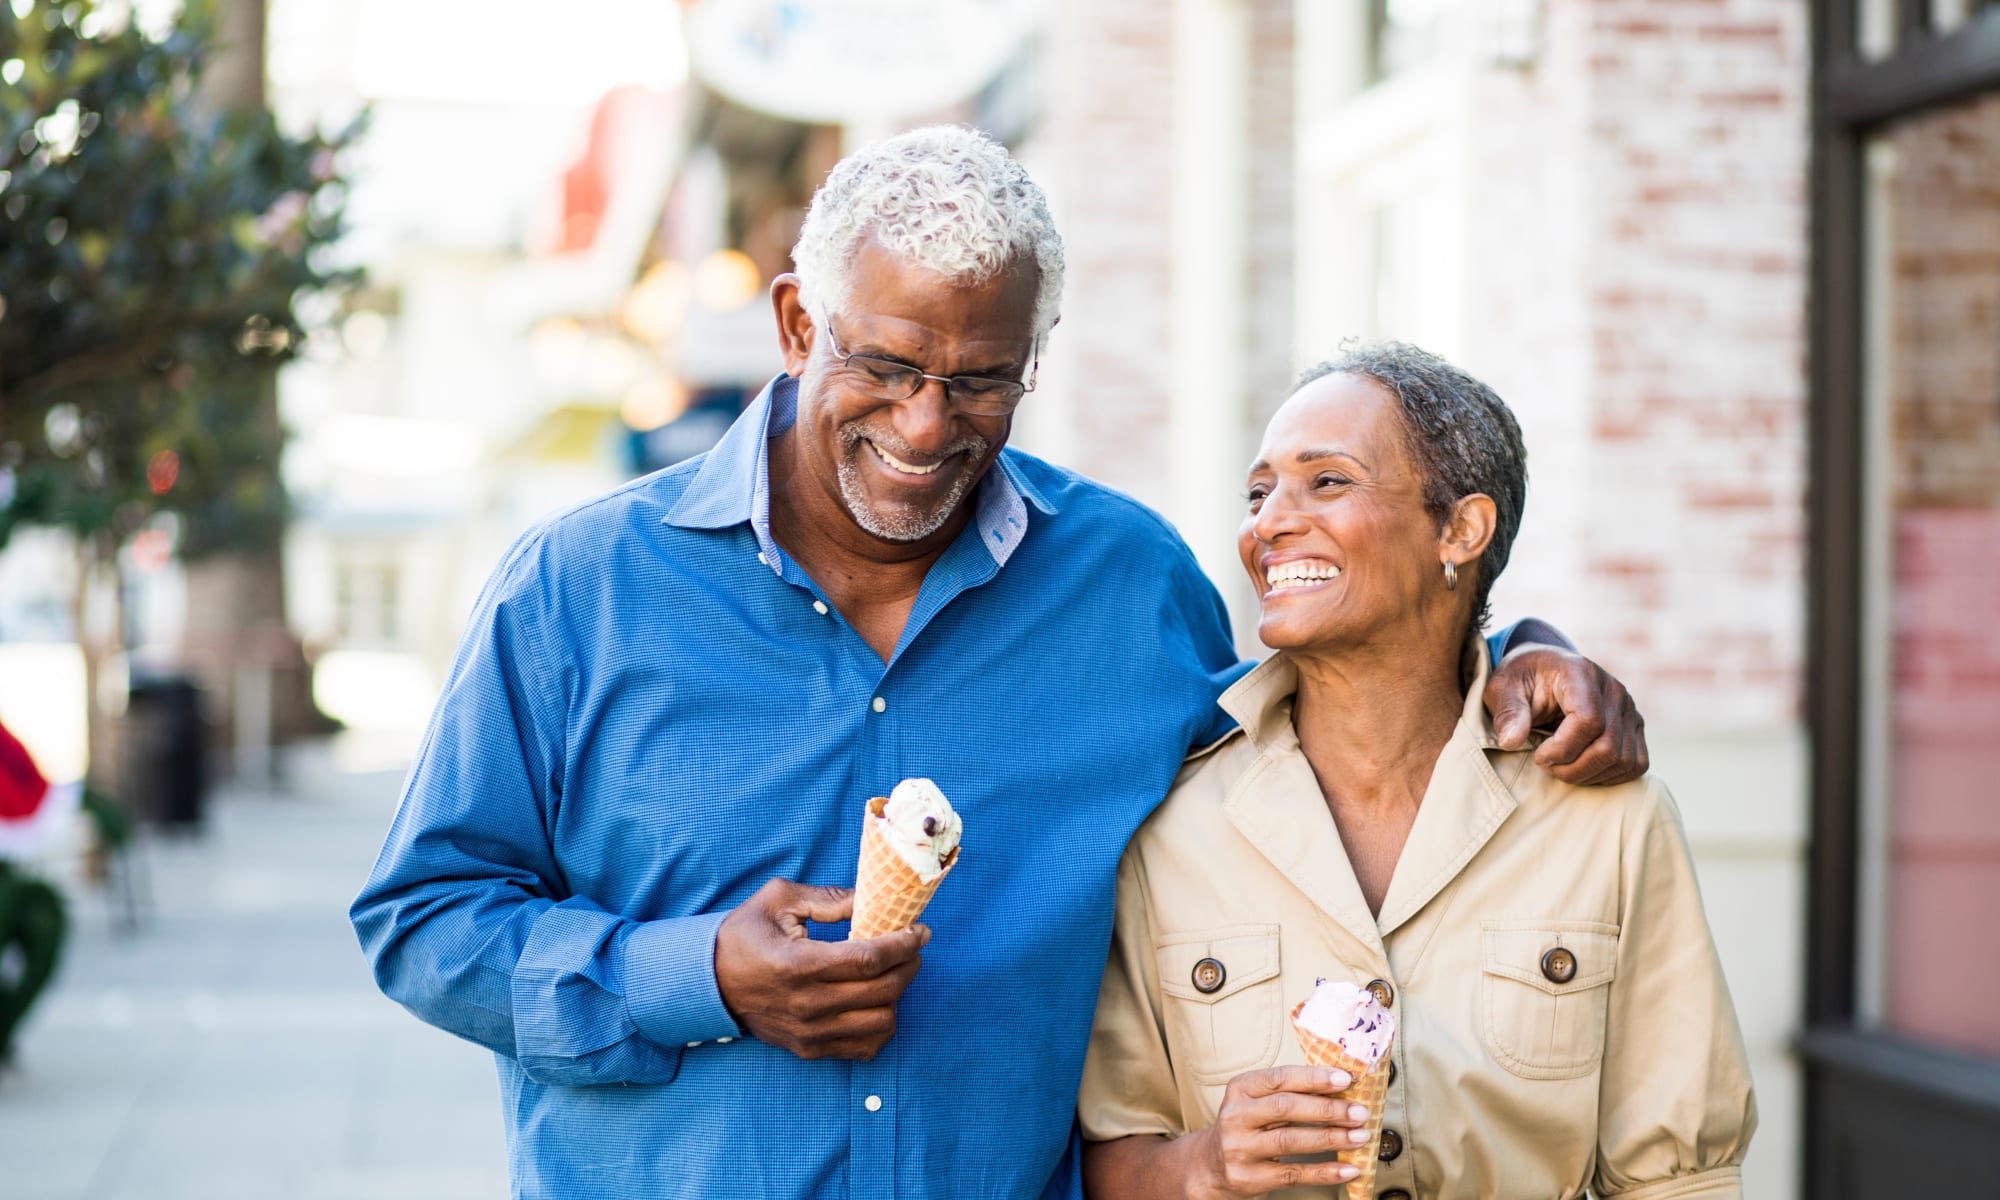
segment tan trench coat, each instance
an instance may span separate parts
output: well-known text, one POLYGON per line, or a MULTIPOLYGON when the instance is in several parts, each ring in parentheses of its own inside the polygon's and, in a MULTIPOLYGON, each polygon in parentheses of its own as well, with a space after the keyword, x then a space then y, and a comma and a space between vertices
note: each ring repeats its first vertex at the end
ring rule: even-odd
MULTIPOLYGON (((1757 1119, 1744 1046, 1705 918, 1678 813, 1665 787, 1651 778, 1611 788, 1571 788, 1535 766, 1529 754, 1498 751, 1480 699, 1486 674, 1483 654, 1458 726, 1439 759, 1378 917, 1371 916, 1290 719, 1297 671, 1279 654, 1239 681, 1221 700, 1243 728, 1185 767, 1172 795, 1136 836, 1119 869, 1116 929, 1079 1100, 1083 1132, 1094 1141, 1135 1134, 1177 1134, 1212 1123, 1227 1080, 1247 1070, 1303 1061, 1286 1016, 1323 975, 1386 983, 1399 1025, 1388 1103, 1376 1195, 1394 1200, 1617 1198, 1740 1197, 1739 1167, 1757 1119)), ((1326 1189, 1299 1189, 1279 1196, 1328 1196, 1326 1189)))

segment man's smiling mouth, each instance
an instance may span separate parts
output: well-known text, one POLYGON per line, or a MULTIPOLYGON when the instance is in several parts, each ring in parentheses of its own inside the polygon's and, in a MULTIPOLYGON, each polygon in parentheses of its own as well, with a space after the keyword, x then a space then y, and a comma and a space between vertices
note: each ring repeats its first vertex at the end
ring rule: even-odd
POLYGON ((920 476, 933 475, 950 457, 925 465, 912 464, 897 457, 872 440, 867 440, 867 444, 883 462, 896 471, 906 474, 920 476))

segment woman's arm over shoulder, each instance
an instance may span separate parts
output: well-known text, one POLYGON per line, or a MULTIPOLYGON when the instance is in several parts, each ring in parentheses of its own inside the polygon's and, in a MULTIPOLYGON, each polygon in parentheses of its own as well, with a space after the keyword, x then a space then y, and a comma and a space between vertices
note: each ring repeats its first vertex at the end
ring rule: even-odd
POLYGON ((1593 1193, 1622 1200, 1741 1197, 1740 1167, 1758 1120, 1746 1050, 1704 911, 1679 812, 1664 784, 1651 776, 1627 786, 1645 790, 1629 812, 1622 848, 1621 918, 1617 970, 1609 995, 1598 1135, 1599 1155, 1593 1193))

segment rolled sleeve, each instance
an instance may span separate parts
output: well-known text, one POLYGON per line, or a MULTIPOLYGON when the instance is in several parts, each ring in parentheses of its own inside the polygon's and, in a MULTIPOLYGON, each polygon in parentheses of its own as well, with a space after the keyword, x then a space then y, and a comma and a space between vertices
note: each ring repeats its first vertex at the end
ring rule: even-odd
POLYGON ((633 1025, 651 1041, 667 1047, 743 1036, 723 1002, 715 979, 713 955, 717 931, 727 913, 710 913, 695 916, 647 922, 634 929, 625 941, 626 1002, 633 1025))
POLYGON ((1742 1193, 1740 1168, 1732 1166, 1666 1180, 1622 1191, 1600 1193, 1607 1200, 1715 1200, 1741 1200, 1742 1193))
POLYGON ((1492 662, 1496 665, 1510 652, 1531 645, 1555 647, 1574 652, 1578 649, 1562 632, 1547 622, 1533 617, 1526 617, 1489 636, 1488 641, 1492 662))
POLYGON ((1648 778, 1649 805, 1633 819, 1625 839, 1618 973, 1609 1001, 1605 1062, 1600 1095, 1599 1154, 1593 1190, 1609 1198, 1732 1197, 1740 1195, 1740 1168, 1758 1119, 1744 1042, 1706 920, 1678 812, 1664 786, 1648 778))

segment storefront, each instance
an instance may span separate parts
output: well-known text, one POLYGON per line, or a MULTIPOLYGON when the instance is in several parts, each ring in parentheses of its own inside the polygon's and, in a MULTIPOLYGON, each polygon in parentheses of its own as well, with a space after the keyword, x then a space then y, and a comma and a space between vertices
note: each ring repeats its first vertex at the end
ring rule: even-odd
POLYGON ((1811 651, 1807 700, 1814 750, 1807 1029, 1799 1044, 1807 1071, 1805 1194, 1814 1198, 1886 1195, 2000 1196, 2000 656, 2000 5, 1988 0, 1826 0, 1816 10, 1812 256, 1811 651))

